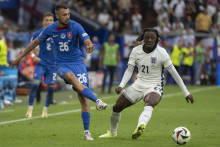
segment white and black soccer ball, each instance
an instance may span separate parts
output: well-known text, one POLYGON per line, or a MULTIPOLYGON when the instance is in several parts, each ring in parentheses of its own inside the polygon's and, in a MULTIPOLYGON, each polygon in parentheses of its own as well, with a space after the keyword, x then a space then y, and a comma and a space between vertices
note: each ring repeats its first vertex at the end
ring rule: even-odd
POLYGON ((182 145, 187 143, 187 141, 188 143, 191 137, 191 134, 189 130, 187 128, 183 127, 179 127, 174 130, 172 135, 173 139, 177 144, 182 145))

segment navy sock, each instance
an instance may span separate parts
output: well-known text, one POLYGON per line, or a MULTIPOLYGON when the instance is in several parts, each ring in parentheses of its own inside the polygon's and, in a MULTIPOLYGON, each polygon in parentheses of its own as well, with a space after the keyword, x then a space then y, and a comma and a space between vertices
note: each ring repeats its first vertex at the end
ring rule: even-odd
POLYGON ((90 113, 88 112, 82 112, 81 115, 83 121, 84 129, 85 130, 89 130, 90 118, 90 113))
POLYGON ((82 90, 82 94, 89 99, 95 102, 96 102, 97 98, 98 99, 89 88, 85 88, 82 90))
POLYGON ((33 105, 35 97, 36 97, 37 92, 39 85, 38 85, 34 83, 32 83, 31 88, 29 94, 29 105, 33 105))
POLYGON ((49 107, 51 101, 53 97, 54 91, 54 87, 48 87, 47 90, 47 95, 45 105, 45 107, 49 107))

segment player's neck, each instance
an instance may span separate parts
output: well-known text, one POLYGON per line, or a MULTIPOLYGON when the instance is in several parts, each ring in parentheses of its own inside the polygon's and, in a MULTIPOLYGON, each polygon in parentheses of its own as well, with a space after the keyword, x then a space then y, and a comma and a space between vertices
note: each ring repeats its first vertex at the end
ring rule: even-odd
POLYGON ((59 21, 58 22, 58 27, 62 28, 68 26, 68 23, 67 25, 62 23, 59 21))

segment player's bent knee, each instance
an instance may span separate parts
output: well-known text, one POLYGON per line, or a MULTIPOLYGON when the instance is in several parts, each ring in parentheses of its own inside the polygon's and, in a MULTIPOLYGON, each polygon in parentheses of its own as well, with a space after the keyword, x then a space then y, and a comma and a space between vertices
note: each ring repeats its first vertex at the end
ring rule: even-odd
POLYGON ((113 107, 113 111, 118 113, 122 111, 122 109, 119 105, 115 104, 113 107))

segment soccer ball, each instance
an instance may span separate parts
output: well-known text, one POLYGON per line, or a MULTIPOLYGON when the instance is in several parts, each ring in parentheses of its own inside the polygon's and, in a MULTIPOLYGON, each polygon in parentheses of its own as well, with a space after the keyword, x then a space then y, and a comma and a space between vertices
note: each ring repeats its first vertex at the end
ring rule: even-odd
POLYGON ((182 145, 187 143, 187 141, 188 143, 191 137, 191 134, 189 130, 187 128, 183 127, 179 127, 174 130, 172 135, 173 139, 177 144, 182 145))

